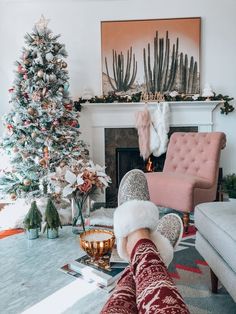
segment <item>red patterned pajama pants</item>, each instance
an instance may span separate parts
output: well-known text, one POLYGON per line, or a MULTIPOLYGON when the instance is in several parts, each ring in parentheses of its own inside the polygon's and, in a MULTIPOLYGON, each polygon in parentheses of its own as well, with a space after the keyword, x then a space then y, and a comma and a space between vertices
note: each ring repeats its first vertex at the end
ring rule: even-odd
POLYGON ((145 313, 152 314, 156 313, 161 314, 189 314, 189 311, 171 278, 168 273, 167 269, 162 260, 153 242, 147 239, 141 239, 136 244, 131 255, 131 264, 125 270, 122 276, 118 282, 115 290, 103 308, 100 314, 134 314, 138 313, 143 314, 145 313))

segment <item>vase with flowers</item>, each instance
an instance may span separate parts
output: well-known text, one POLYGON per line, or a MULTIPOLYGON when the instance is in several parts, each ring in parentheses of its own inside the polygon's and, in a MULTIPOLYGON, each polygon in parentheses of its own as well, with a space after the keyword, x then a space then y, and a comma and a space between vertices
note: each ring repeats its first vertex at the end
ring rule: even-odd
POLYGON ((104 192, 104 189, 108 186, 111 181, 110 177, 105 173, 105 167, 95 164, 90 160, 81 159, 79 160, 71 160, 68 164, 63 167, 58 167, 54 176, 53 177, 54 183, 59 181, 61 188, 62 196, 71 199, 72 205, 72 224, 74 233, 78 233, 82 232, 86 230, 86 219, 89 214, 89 210, 88 206, 89 200, 95 193, 99 191, 104 192))

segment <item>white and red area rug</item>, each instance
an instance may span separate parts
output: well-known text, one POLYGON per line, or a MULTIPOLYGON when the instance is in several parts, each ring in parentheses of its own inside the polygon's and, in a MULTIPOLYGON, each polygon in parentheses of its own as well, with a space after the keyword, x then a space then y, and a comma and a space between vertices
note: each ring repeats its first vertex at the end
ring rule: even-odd
POLYGON ((183 237, 175 253, 173 261, 169 267, 169 271, 177 286, 185 301, 188 305, 191 314, 206 314, 210 313, 219 314, 236 314, 236 304, 221 284, 219 286, 218 294, 212 294, 211 289, 210 272, 209 267, 202 257, 195 248, 195 230, 194 226, 190 226, 190 231, 188 235, 183 237))

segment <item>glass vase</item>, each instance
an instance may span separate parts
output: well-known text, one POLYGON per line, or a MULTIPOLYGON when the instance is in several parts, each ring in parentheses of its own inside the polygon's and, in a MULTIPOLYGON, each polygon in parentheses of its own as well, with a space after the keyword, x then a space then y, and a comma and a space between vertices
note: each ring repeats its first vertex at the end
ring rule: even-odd
POLYGON ((80 199, 73 198, 71 199, 72 219, 72 232, 76 234, 80 234, 84 232, 85 231, 90 229, 90 207, 91 201, 88 195, 87 197, 79 198, 80 199))

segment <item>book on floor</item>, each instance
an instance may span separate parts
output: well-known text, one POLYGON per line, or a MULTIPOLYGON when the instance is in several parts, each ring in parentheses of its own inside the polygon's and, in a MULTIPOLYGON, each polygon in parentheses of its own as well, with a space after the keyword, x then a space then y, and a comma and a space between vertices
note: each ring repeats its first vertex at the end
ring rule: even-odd
POLYGON ((109 293, 110 292, 114 289, 116 285, 116 281, 111 284, 108 286, 106 286, 95 281, 91 279, 85 278, 79 273, 71 269, 70 270, 69 264, 66 264, 60 268, 61 271, 66 274, 75 278, 80 278, 90 284, 91 284, 95 283, 96 284, 98 288, 100 288, 105 291, 109 293))
POLYGON ((89 280, 92 280, 96 282, 105 286, 108 286, 115 282, 121 275, 125 267, 111 267, 111 269, 110 270, 106 270, 99 267, 89 262, 90 261, 90 257, 86 255, 83 256, 75 260, 68 263, 70 269, 80 274, 85 278, 89 280))

